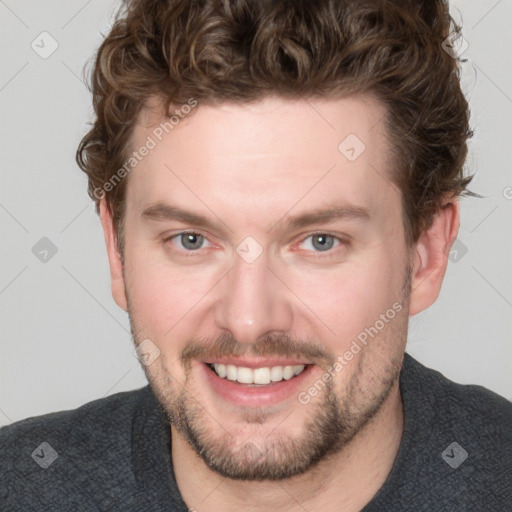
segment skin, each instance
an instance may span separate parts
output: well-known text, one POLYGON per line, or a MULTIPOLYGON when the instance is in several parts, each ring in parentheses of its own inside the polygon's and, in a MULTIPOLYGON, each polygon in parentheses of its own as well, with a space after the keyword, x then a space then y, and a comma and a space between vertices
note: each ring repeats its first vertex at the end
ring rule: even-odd
MULTIPOLYGON (((198 511, 232 511, 360 510, 384 483, 398 451, 403 428, 403 413, 398 381, 406 343, 408 318, 430 306, 437 298, 446 268, 448 254, 460 224, 457 200, 446 201, 429 228, 411 248, 405 241, 399 190, 392 184, 384 107, 368 96, 308 101, 269 97, 253 104, 200 105, 156 145, 128 177, 124 266, 119 253, 110 212, 103 199, 100 210, 109 259, 114 300, 129 314, 135 344, 149 338, 160 353, 144 371, 171 424, 172 458, 178 487, 187 505, 198 511), (289 356, 315 364, 302 391, 307 391, 366 328, 373 326, 395 303, 402 309, 305 405, 295 395, 271 407, 236 406, 214 394, 198 361, 212 355, 289 356), (369 217, 346 217, 292 229, 283 225, 286 219, 336 202, 365 208, 369 217), (155 203, 166 203, 203 215, 216 225, 207 228, 183 221, 146 219, 141 212, 155 203), (355 134, 367 147, 355 161, 349 161, 337 147, 350 134, 355 134), (236 251, 238 245, 249 235, 261 246, 262 254, 249 264, 236 251), (199 248, 192 251, 178 234, 186 230, 205 236, 194 241, 199 248), (314 233, 331 235, 332 248, 322 249, 314 233)), ((132 138, 133 147, 141 147, 162 118, 156 98, 140 116, 132 138)))

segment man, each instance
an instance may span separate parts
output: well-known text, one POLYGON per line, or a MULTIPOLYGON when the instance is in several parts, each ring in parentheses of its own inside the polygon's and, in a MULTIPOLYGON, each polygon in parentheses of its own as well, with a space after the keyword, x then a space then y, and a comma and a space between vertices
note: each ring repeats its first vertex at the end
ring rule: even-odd
POLYGON ((103 223, 115 302, 129 314, 135 346, 150 385, 92 402, 78 409, 20 421, 2 430, 2 506, 4 510, 295 511, 506 510, 512 508, 512 405, 483 387, 457 385, 405 354, 408 318, 429 307, 437 299, 459 223, 458 199, 471 180, 462 173, 469 138, 468 107, 459 86, 456 61, 441 46, 452 30, 446 4, 440 1, 218 1, 201 3, 172 0, 131 0, 125 3, 96 57, 92 83, 96 121, 76 153, 103 223))

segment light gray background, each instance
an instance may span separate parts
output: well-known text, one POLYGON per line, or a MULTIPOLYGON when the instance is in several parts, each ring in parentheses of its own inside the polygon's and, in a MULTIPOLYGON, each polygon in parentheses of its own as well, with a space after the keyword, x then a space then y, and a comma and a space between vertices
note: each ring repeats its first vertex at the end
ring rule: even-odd
MULTIPOLYGON (((88 401, 147 384, 133 351, 127 314, 120 310, 111 297, 108 264, 100 222, 86 193, 86 178, 74 163, 75 150, 92 117, 91 98, 81 79, 83 66, 97 48, 110 25, 117 2, 0 0, 0 157, 2 180, 0 200, 1 254, 0 287, 1 326, 0 351, 0 425, 47 412, 75 408, 88 401), (40 33, 47 31, 58 43, 57 51, 44 60, 31 47, 32 40, 42 46, 40 33), (48 237, 59 251, 44 264, 31 250, 42 237, 48 237)), ((512 176, 510 170, 512 147, 512 84, 509 51, 512 46, 512 0, 452 2, 456 17, 462 21, 467 42, 464 82, 470 98, 474 134, 468 166, 476 175, 472 188, 486 197, 463 199, 459 249, 449 266, 441 296, 433 307, 412 320, 407 351, 426 365, 437 369, 456 382, 480 384, 512 399, 512 241, 512 176)))

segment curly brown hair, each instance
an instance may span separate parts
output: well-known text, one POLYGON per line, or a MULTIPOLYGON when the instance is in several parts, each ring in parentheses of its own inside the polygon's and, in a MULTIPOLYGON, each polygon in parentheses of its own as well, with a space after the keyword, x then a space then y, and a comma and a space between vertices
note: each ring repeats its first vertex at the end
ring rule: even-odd
POLYGON ((332 98, 365 93, 374 95, 386 108, 387 133, 393 148, 394 166, 391 178, 401 191, 406 239, 412 245, 427 228, 446 197, 472 193, 465 190, 472 177, 465 176, 463 168, 467 152, 467 140, 472 134, 469 124, 469 107, 460 87, 460 71, 457 61, 442 49, 442 43, 450 33, 459 33, 460 29, 450 16, 446 2, 439 0, 126 0, 117 13, 112 28, 96 53, 90 85, 96 119, 77 149, 77 163, 89 178, 88 192, 98 210, 103 196, 112 214, 120 252, 124 249, 125 179, 112 188, 104 186, 127 161, 133 127, 141 110, 155 96, 162 100, 166 113, 170 113, 171 105, 187 104, 192 97, 200 104, 255 101, 267 95, 279 95, 285 98, 332 98))

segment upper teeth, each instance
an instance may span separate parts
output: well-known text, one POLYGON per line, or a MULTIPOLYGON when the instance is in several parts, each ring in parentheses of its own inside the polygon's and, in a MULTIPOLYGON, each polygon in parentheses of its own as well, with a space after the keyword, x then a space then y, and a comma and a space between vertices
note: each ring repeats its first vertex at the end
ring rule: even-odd
POLYGON ((217 363, 212 365, 215 371, 220 377, 246 384, 270 384, 270 382, 278 382, 284 379, 288 380, 304 371, 305 365, 285 366, 265 367, 253 369, 245 367, 239 367, 230 364, 226 365, 217 363))

